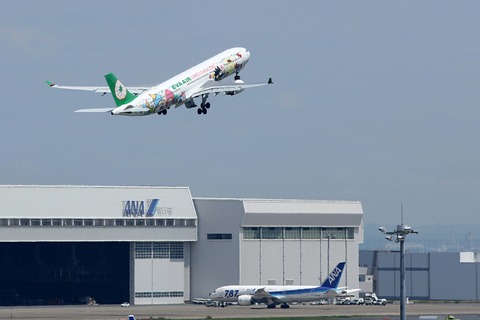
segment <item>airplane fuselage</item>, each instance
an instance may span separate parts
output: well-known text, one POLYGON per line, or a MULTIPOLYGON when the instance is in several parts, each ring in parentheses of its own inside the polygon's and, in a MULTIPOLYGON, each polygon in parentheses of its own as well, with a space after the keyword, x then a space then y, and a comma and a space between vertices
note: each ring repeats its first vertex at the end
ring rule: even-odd
POLYGON ((191 94, 208 80, 219 81, 241 70, 249 60, 250 54, 245 48, 239 47, 226 50, 199 64, 161 83, 142 93, 134 100, 129 103, 119 106, 110 112, 114 115, 141 116, 156 113, 161 113, 172 107, 177 108, 184 104, 188 108, 196 107, 191 94))
POLYGON ((289 285, 285 286, 239 285, 230 285, 220 287, 210 294, 210 299, 222 302, 236 302, 240 305, 245 306, 251 305, 255 303, 265 303, 270 308, 281 303, 283 309, 289 306, 288 304, 294 302, 304 302, 317 301, 326 298, 335 297, 343 293, 338 287, 339 282, 345 266, 345 262, 339 262, 337 265, 325 279, 320 286, 297 286, 289 285))
MULTIPOLYGON (((277 303, 306 302, 317 301, 322 299, 336 296, 337 294, 329 288, 324 288, 320 286, 266 286, 240 285, 241 286, 233 285, 217 288, 214 292, 210 294, 210 299, 223 302, 238 302, 240 296, 253 296, 258 288, 262 288, 272 296, 276 298, 277 303)), ((256 299, 255 302, 264 303, 269 299, 256 299)))

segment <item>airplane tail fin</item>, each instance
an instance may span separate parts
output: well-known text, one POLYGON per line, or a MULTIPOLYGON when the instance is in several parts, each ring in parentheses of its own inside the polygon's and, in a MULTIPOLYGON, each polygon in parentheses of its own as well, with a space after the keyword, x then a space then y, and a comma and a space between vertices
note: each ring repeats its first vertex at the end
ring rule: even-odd
POLYGON ((133 315, 129 315, 128 318, 128 320, 135 320, 135 316, 133 315))
POLYGON ((109 87, 116 104, 117 107, 123 105, 132 101, 136 98, 136 96, 129 92, 127 88, 121 83, 113 73, 108 73, 110 74, 105 75, 105 78, 109 87))
POLYGON ((345 262, 340 262, 332 271, 321 285, 322 287, 335 289, 337 288, 342 274, 345 266, 345 262))

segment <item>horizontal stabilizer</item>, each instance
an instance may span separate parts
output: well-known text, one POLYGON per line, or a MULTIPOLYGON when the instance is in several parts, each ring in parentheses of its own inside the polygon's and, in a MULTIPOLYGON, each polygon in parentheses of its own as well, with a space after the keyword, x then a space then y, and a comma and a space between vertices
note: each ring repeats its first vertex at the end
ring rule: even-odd
POLYGON ((93 108, 89 109, 83 109, 77 110, 74 112, 89 113, 105 113, 110 112, 115 109, 113 108, 93 108))
MULTIPOLYGON (((360 292, 362 290, 360 289, 342 289, 341 291, 340 289, 340 293, 343 295, 346 295, 347 296, 355 294, 356 292, 360 292)), ((338 290, 337 291, 338 293, 338 290)))

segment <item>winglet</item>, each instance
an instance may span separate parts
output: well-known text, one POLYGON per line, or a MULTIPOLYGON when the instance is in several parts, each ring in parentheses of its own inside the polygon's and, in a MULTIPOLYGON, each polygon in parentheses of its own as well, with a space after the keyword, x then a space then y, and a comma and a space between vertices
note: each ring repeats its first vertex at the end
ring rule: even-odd
POLYGON ((266 83, 269 84, 273 84, 272 78, 269 78, 268 82, 266 83))
POLYGON ((342 274, 345 266, 345 262, 340 262, 332 271, 329 275, 321 285, 323 287, 336 289, 337 288, 342 274))
POLYGON ((53 87, 57 85, 49 81, 46 81, 46 82, 49 87, 53 87))

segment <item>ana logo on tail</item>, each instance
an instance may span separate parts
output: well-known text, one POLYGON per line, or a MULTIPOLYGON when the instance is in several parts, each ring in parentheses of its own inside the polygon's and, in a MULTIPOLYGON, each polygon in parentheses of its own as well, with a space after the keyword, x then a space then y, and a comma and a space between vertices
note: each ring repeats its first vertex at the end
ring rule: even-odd
POLYGON ((331 272, 325 279, 321 286, 329 288, 337 288, 338 285, 345 266, 345 262, 340 262, 331 272))
POLYGON ((332 274, 330 274, 328 279, 330 284, 330 285, 335 281, 337 277, 341 274, 342 270, 337 267, 330 273, 332 274))

